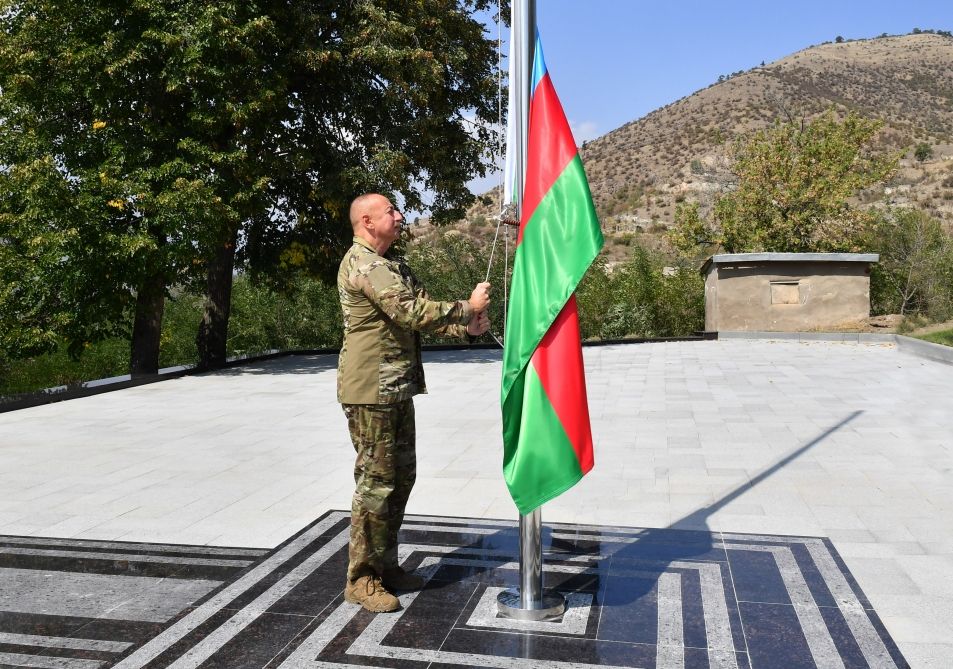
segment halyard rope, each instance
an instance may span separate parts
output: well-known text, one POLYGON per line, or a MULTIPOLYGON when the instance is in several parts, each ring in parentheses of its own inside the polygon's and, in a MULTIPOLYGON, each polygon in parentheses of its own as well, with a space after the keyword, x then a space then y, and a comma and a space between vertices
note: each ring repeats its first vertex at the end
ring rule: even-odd
MULTIPOLYGON (((504 141, 505 129, 503 123, 502 103, 503 87, 502 48, 502 12, 500 0, 498 0, 496 22, 497 26, 498 94, 497 106, 498 110, 498 137, 497 156, 504 155, 504 141)), ((503 213, 504 203, 502 202, 504 189, 505 169, 500 172, 499 186, 500 213, 497 217, 497 224, 492 244, 486 273, 484 281, 488 281, 489 279, 500 230, 503 223, 503 213)), ((504 229, 504 256, 503 289, 504 293, 503 302, 503 332, 505 332, 506 323, 507 301, 508 251, 509 233, 508 229, 504 229)), ((489 330, 490 335, 502 349, 503 345, 502 340, 489 330)))

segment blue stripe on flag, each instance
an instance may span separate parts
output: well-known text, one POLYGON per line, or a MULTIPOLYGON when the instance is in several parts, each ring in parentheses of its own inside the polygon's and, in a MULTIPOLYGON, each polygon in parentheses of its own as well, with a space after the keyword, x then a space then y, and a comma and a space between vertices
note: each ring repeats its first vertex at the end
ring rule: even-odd
POLYGON ((538 31, 537 30, 535 45, 535 49, 533 61, 533 67, 531 91, 534 95, 537 86, 546 73, 546 69, 541 42, 538 31))

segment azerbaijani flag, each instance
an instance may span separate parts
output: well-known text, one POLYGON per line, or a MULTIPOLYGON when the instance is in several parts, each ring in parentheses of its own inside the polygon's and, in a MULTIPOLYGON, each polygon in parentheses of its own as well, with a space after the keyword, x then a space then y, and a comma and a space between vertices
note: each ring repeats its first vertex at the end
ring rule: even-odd
POLYGON ((584 170, 573 137, 545 66, 538 34, 536 38, 529 113, 527 169, 505 335, 502 390, 504 478, 520 514, 528 513, 572 486, 593 467, 593 451, 576 302, 573 292, 604 243, 584 170))

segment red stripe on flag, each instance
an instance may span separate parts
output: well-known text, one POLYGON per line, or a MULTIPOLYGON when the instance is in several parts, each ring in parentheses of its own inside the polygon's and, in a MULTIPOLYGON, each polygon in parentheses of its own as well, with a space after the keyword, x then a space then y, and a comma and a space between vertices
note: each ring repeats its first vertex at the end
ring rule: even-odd
POLYGON ((593 449, 578 321, 578 309, 574 295, 572 295, 540 343, 532 357, 532 364, 577 456, 583 475, 593 468, 593 449))
POLYGON ((527 157, 527 172, 523 195, 521 221, 517 244, 522 240, 523 231, 541 200, 577 153, 577 149, 571 131, 548 73, 546 73, 537 85, 530 106, 527 157))

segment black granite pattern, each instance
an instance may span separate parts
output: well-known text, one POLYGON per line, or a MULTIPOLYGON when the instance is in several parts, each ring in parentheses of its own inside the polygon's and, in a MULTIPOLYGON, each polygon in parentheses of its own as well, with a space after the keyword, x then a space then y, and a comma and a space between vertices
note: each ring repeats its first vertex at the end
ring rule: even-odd
MULTIPOLYGON (((573 596, 581 604, 557 621, 528 628, 498 618, 490 603, 498 589, 517 585, 518 534, 514 522, 408 516, 401 536, 404 565, 429 579, 421 592, 402 595, 403 612, 374 615, 342 600, 347 554, 348 513, 335 511, 326 514, 272 551, 16 537, 0 537, 0 666, 61 666, 74 669, 158 669, 164 667, 222 669, 331 669, 336 666, 441 669, 473 667, 578 669, 603 666, 673 669, 799 669, 841 663, 847 668, 908 666, 830 542, 823 538, 740 535, 677 530, 547 525, 544 532, 545 586, 573 596), (42 574, 57 592, 57 578, 68 584, 105 583, 143 599, 137 605, 98 609, 92 604, 72 606, 53 601, 51 611, 17 596, 16 587, 37 588, 31 574, 42 574), (156 595, 150 588, 159 581, 182 605, 164 617, 151 611, 156 595)), ((97 592, 70 594, 96 602, 97 592)))

